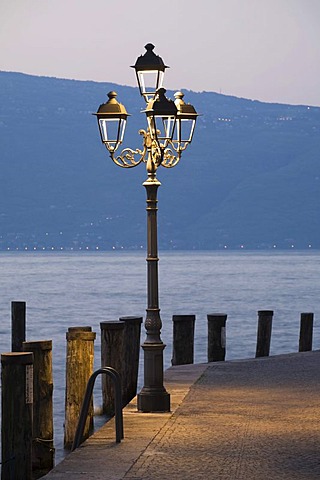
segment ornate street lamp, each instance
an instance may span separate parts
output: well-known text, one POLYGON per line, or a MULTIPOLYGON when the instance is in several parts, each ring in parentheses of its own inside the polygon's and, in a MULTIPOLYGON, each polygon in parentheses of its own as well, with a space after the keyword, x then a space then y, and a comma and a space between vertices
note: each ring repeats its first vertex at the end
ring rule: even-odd
POLYGON ((153 99, 158 89, 162 88, 163 84, 165 69, 168 68, 164 63, 161 57, 157 56, 153 51, 154 45, 150 43, 145 46, 146 50, 145 54, 140 56, 137 60, 135 64, 132 68, 135 68, 139 89, 141 94, 145 99, 147 103, 153 99))
POLYGON ((163 351, 165 347, 160 337, 162 324, 160 316, 158 286, 158 259, 157 222, 157 191, 160 183, 156 176, 158 166, 172 168, 179 162, 182 153, 192 140, 197 114, 193 106, 183 101, 183 93, 179 92, 175 94, 176 101, 169 100, 165 95, 166 91, 163 87, 163 77, 166 66, 161 58, 153 53, 153 44, 146 44, 146 53, 138 58, 134 67, 136 71, 140 92, 147 104, 144 111, 147 119, 147 130, 139 130, 139 134, 143 136, 143 148, 134 150, 130 148, 124 148, 117 156, 116 151, 123 140, 128 114, 124 106, 117 101, 115 92, 109 92, 109 101, 101 105, 96 113, 101 139, 107 148, 114 163, 124 168, 132 168, 143 162, 146 166, 148 177, 143 184, 146 189, 147 198, 147 313, 145 322, 146 338, 142 347, 144 351, 144 385, 138 396, 138 410, 144 412, 163 412, 170 411, 170 396, 163 386, 163 351), (148 79, 153 78, 153 85, 148 79))

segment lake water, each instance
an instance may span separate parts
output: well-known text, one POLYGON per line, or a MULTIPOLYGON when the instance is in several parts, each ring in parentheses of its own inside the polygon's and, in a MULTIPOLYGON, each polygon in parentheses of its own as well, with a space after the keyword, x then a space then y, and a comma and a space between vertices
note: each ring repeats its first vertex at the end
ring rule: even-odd
MULTIPOLYGON (((314 312, 315 316, 313 349, 320 349, 320 330, 318 320, 320 309, 320 251, 251 252, 243 251, 237 252, 160 252, 159 275, 161 316, 163 324, 162 339, 166 345, 164 361, 166 369, 171 364, 172 314, 196 314, 195 351, 195 362, 205 362, 207 343, 207 314, 217 312, 228 313, 227 328, 227 359, 255 357, 257 310, 274 310, 271 354, 294 352, 298 349, 300 312, 314 312)), ((56 460, 60 460, 62 453, 64 408, 66 331, 71 326, 90 325, 97 334, 95 346, 95 367, 100 367, 100 321, 118 320, 120 316, 136 315, 144 316, 146 307, 146 269, 145 254, 141 252, 115 252, 49 253, 1 253, 0 302, 0 352, 8 352, 11 347, 11 301, 27 301, 27 341, 53 339, 54 404, 56 460)), ((100 405, 99 384, 96 389, 95 404, 100 405)), ((139 382, 141 387, 142 381, 140 373, 139 382)))

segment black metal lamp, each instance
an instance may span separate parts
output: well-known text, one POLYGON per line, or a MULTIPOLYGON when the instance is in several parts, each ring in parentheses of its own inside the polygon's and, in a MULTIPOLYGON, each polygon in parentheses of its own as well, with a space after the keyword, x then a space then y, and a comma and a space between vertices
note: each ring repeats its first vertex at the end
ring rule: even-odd
POLYGON ((95 114, 97 117, 99 129, 102 141, 110 152, 114 152, 122 142, 123 140, 126 124, 127 117, 129 116, 124 106, 116 100, 117 93, 113 91, 108 93, 109 100, 105 103, 101 104, 95 114))
POLYGON ((146 51, 144 55, 139 56, 135 64, 132 68, 135 68, 139 88, 141 95, 145 98, 146 104, 155 97, 157 90, 162 89, 165 69, 168 68, 164 63, 161 57, 153 53, 154 45, 149 42, 145 47, 146 51))
POLYGON ((177 110, 177 115, 176 126, 174 136, 172 140, 175 145, 177 149, 185 149, 192 140, 195 127, 196 121, 198 115, 194 107, 190 103, 186 104, 183 99, 184 95, 181 91, 175 93, 175 103, 177 110))
POLYGON ((156 93, 155 98, 149 102, 145 111, 147 118, 150 134, 152 139, 155 140, 160 148, 166 148, 169 142, 173 139, 177 117, 177 108, 174 102, 165 96, 166 91, 164 88, 160 88, 156 93))

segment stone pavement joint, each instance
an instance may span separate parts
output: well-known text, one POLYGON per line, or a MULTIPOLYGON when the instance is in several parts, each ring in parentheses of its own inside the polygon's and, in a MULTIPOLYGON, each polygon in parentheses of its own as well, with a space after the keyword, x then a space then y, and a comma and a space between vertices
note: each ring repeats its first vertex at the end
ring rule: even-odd
POLYGON ((114 424, 108 423, 45 477, 49 479, 70 480, 82 478, 100 480, 186 479, 261 480, 299 480, 320 478, 320 430, 319 426, 320 408, 320 351, 310 352, 255 359, 173 367, 166 372, 166 387, 171 394, 172 412, 163 414, 144 414, 136 412, 135 401, 124 410, 125 440, 117 445, 114 440, 114 424))

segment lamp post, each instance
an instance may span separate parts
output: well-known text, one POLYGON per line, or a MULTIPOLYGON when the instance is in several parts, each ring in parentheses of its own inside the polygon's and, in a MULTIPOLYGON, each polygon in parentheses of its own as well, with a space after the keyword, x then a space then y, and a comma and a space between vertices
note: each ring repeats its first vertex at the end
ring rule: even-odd
POLYGON ((115 153, 123 140, 128 114, 124 106, 117 101, 115 92, 108 92, 109 100, 100 106, 96 113, 101 139, 108 150, 114 163, 123 168, 130 168, 135 167, 141 163, 145 163, 148 177, 142 185, 146 188, 147 200, 147 311, 145 323, 146 338, 142 346, 144 353, 144 385, 138 396, 138 410, 142 412, 165 412, 170 410, 170 396, 163 384, 163 351, 165 347, 160 337, 162 324, 160 317, 158 279, 157 205, 157 194, 158 188, 161 184, 156 176, 158 166, 172 168, 179 162, 182 153, 192 140, 197 114, 193 106, 184 102, 182 92, 175 93, 175 101, 169 100, 165 95, 166 91, 163 87, 164 72, 167 67, 161 58, 154 53, 152 44, 147 44, 145 54, 140 56, 133 67, 136 72, 139 89, 146 102, 146 109, 147 129, 138 131, 143 138, 143 149, 124 148, 120 154, 115 153))

